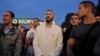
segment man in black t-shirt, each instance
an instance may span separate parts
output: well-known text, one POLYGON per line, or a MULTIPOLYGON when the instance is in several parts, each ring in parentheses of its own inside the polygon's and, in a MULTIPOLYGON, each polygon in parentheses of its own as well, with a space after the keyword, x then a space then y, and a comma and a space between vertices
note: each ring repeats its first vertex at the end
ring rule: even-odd
POLYGON ((100 51, 100 50, 96 51, 97 47, 98 47, 99 50, 100 48, 98 45, 99 44, 100 44, 98 41, 100 40, 98 39, 100 36, 100 29, 99 31, 100 27, 100 23, 98 21, 96 24, 96 21, 94 17, 95 8, 94 4, 90 1, 84 1, 80 3, 78 11, 78 15, 81 19, 82 18, 83 21, 81 25, 73 29, 70 35, 70 37, 68 41, 67 50, 67 52, 68 56, 94 56, 94 53, 96 56, 99 52, 97 51, 100 51), (73 47, 75 50, 75 52, 73 52, 73 47))

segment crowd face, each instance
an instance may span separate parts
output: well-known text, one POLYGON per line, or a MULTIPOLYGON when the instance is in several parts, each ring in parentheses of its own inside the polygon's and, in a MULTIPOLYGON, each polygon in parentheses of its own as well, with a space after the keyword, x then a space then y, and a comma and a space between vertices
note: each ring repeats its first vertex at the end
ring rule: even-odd
POLYGON ((34 18, 33 23, 34 27, 37 27, 39 24, 39 20, 35 19, 34 18))
POLYGON ((74 26, 75 25, 79 25, 80 21, 78 16, 77 15, 73 15, 71 18, 70 23, 74 26))
POLYGON ((95 19, 98 21, 100 21, 100 16, 96 16, 95 19))
POLYGON ((23 27, 20 25, 18 25, 18 30, 22 31, 23 27))
POLYGON ((88 9, 86 7, 85 8, 83 4, 80 4, 78 10, 78 14, 79 18, 83 17, 87 15, 88 9))
POLYGON ((33 23, 29 23, 29 28, 33 28, 33 23))
POLYGON ((9 12, 5 12, 3 15, 3 20, 4 24, 8 24, 12 23, 13 19, 11 16, 11 13, 9 12))
POLYGON ((47 11, 45 15, 46 22, 48 23, 53 21, 53 19, 54 15, 52 11, 47 11))

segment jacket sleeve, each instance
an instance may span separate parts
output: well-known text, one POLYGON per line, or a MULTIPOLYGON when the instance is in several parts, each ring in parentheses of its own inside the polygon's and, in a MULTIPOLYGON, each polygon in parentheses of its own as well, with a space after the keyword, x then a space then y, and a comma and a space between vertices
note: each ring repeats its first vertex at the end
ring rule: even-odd
POLYGON ((37 31, 33 32, 35 33, 34 36, 33 43, 33 47, 35 56, 42 56, 43 55, 40 49, 39 45, 39 41, 37 31))
POLYGON ((18 32, 18 33, 15 46, 15 55, 13 56, 21 56, 22 48, 22 39, 21 32, 18 32))
POLYGON ((57 47, 51 52, 50 56, 58 56, 60 53, 62 49, 63 41, 62 43, 63 39, 62 32, 60 29, 58 36, 57 43, 57 47))

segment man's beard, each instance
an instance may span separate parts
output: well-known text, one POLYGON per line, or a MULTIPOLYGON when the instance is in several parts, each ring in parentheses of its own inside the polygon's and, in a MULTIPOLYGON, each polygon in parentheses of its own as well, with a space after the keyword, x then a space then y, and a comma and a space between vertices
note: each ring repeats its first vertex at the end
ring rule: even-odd
POLYGON ((47 17, 46 20, 47 23, 49 23, 53 21, 53 18, 47 17), (49 18, 49 19, 48 20, 48 18, 49 18))
POLYGON ((53 21, 53 19, 49 19, 51 20, 46 20, 47 23, 49 23, 53 21))
POLYGON ((11 23, 3 23, 4 25, 4 27, 11 24, 13 25, 13 23, 9 22, 11 23))

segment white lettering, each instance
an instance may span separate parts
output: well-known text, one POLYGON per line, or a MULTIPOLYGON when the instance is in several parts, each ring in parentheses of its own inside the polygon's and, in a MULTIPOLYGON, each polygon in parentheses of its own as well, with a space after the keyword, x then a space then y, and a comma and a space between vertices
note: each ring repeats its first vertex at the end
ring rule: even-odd
POLYGON ((18 23, 16 19, 14 19, 13 22, 14 24, 18 23))

